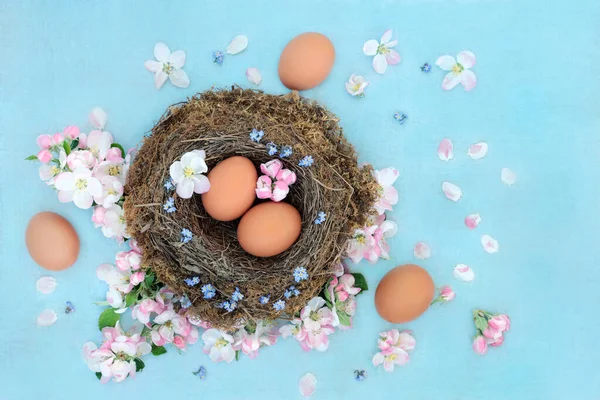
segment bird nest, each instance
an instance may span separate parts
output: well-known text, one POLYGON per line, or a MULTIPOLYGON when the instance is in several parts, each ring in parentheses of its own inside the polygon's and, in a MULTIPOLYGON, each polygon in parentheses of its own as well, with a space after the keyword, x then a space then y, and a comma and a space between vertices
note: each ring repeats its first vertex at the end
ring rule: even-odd
POLYGON ((144 264, 150 266, 161 281, 178 294, 188 296, 192 304, 188 312, 222 329, 232 329, 241 323, 263 319, 290 318, 323 289, 354 230, 366 224, 379 187, 372 176, 372 168, 368 166, 358 167, 356 152, 343 135, 336 116, 315 102, 302 98, 295 92, 285 95, 271 95, 232 86, 231 90, 210 90, 196 95, 187 101, 170 107, 145 139, 129 171, 126 188, 125 217, 129 232, 143 250, 144 264), (238 243, 236 233, 239 220, 228 222, 216 221, 205 212, 199 195, 185 200, 165 191, 163 185, 169 177, 169 166, 186 152, 197 149, 205 150, 209 170, 222 160, 235 155, 247 157, 257 166, 276 157, 268 155, 266 142, 292 146, 293 155, 281 159, 285 167, 295 172, 298 178, 285 200, 297 208, 302 217, 302 230, 299 238, 288 250, 274 257, 259 258, 246 253, 238 243), (237 287, 244 297, 233 312, 217 307, 219 303, 228 299, 237 287), (293 270, 304 265, 310 278, 297 284, 293 279, 293 270), (204 299, 201 288, 204 283, 211 283, 216 290, 216 297, 204 299), (171 195, 175 198, 176 213, 166 213, 162 206, 171 195), (253 129, 264 130, 264 137, 258 144, 250 140, 249 134, 253 129), (288 299, 283 296, 289 285, 295 285, 301 294, 288 299), (193 239, 187 243, 179 242, 183 228, 193 231, 193 239), (301 168, 297 163, 306 155, 312 155, 314 165, 301 168), (286 301, 285 309, 277 312, 272 304, 281 298, 286 301), (326 221, 320 225, 313 222, 321 210, 327 214, 326 221), (199 276, 201 283, 192 287, 187 285, 184 279, 199 276), (271 298, 267 305, 258 300, 267 293, 271 298))

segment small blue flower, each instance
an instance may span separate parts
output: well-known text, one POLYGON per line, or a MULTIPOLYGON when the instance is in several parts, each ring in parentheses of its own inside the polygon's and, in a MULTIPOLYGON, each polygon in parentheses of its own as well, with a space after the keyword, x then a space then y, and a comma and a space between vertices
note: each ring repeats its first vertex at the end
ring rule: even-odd
POLYGON ((173 197, 169 197, 165 203, 164 202, 163 208, 167 213, 171 213, 176 211, 177 210, 174 204, 174 200, 173 197))
POLYGON ((300 295, 300 291, 299 290, 294 287, 296 286, 290 286, 289 291, 290 289, 293 293, 294 297, 298 297, 300 295))
POLYGON ((245 297, 239 292, 239 288, 238 290, 237 286, 234 292, 231 297, 231 298, 234 302, 238 302, 242 300, 245 297))
POLYGON ((278 300, 273 304, 273 308, 277 311, 282 311, 285 307, 285 301, 283 300, 278 300))
POLYGON ((432 67, 431 66, 430 64, 426 63, 424 64, 422 64, 424 65, 420 67, 421 70, 426 73, 430 72, 432 67))
POLYGON ((268 142, 266 146, 269 155, 272 156, 278 153, 278 149, 277 145, 272 142, 268 142))
POLYGON ((318 217, 314 220, 314 224, 320 225, 321 224, 326 221, 326 213, 322 211, 321 210, 318 214, 318 217))
POLYGON ((205 367, 204 366, 200 366, 198 370, 198 371, 192 373, 195 375, 200 379, 203 380, 206 378, 207 372, 205 367))
POLYGON ((181 232, 181 237, 180 241, 183 243, 188 243, 192 238, 192 232, 188 229, 183 228, 181 232))
POLYGON ((164 186, 165 190, 170 191, 172 191, 175 187, 171 179, 172 178, 168 178, 165 182, 163 186, 164 186))
POLYGON ((296 297, 300 295, 300 291, 293 286, 290 286, 284 293, 285 298, 288 299, 293 296, 296 297))
POLYGON ((192 287, 200 283, 200 278, 197 276, 196 276, 192 278, 188 278, 184 279, 184 281, 188 286, 192 287))
POLYGON ((186 309, 192 306, 192 304, 190 300, 187 295, 183 295, 180 299, 180 303, 182 308, 186 309))
POLYGON ((355 370, 354 373, 356 382, 357 381, 364 381, 367 377, 367 372, 364 370, 355 370))
POLYGON ((75 311, 76 310, 74 305, 69 301, 66 301, 65 313, 68 314, 69 314, 75 311))
POLYGON ((284 158, 287 157, 291 156, 293 152, 292 147, 288 145, 284 146, 283 145, 279 153, 280 157, 284 158))
POLYGON ((220 51, 214 51, 212 55, 213 57, 213 62, 219 65, 222 65, 224 58, 224 54, 220 51))
POLYGON ((271 295, 268 295, 264 296, 260 296, 259 301, 262 304, 267 304, 269 302, 270 296, 271 295))
POLYGON ((288 299, 292 296, 292 292, 288 289, 284 292, 284 296, 287 300, 288 299))
POLYGON ((227 301, 223 301, 219 306, 219 308, 224 308, 227 312, 231 312, 234 311, 238 304, 232 301, 231 302, 227 301))
POLYGON ((201 289, 201 290, 205 299, 210 299, 216 296, 216 291, 214 287, 210 284, 204 284, 201 289))
POLYGON ((308 279, 309 276, 307 271, 305 267, 299 266, 300 267, 296 267, 293 273, 294 279, 296 282, 300 282, 308 279))
POLYGON ((408 116, 402 113, 396 112, 394 115, 394 119, 398 121, 401 125, 402 124, 407 120, 408 116))
POLYGON ((254 142, 259 143, 262 138, 263 138, 264 134, 265 133, 261 130, 262 131, 258 131, 255 129, 254 128, 250 134, 250 139, 254 142))
POLYGON ((299 161, 298 165, 302 167, 311 167, 314 161, 312 157, 312 156, 309 155, 304 157, 299 161))

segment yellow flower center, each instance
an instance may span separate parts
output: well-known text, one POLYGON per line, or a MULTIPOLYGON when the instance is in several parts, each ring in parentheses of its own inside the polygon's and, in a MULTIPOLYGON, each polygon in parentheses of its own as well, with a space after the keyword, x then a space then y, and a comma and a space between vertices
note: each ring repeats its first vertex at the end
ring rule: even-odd
POLYGON ((88 184, 87 181, 87 180, 79 178, 78 178, 75 183, 75 186, 78 191, 82 191, 86 189, 88 184))
POLYGON ((121 167, 117 165, 113 165, 109 167, 108 167, 107 171, 110 176, 116 176, 120 175, 121 167))
POLYGON ((216 341, 214 346, 218 348, 219 349, 223 348, 223 347, 227 346, 228 342, 223 338, 221 338, 216 341))
POLYGON ((193 175, 194 175, 194 172, 192 168, 190 167, 185 167, 183 170, 184 177, 189 178, 193 175))
POLYGON ((397 357, 397 355, 396 354, 392 354, 388 356, 388 357, 390 361, 394 361, 397 357))
POLYGON ((361 245, 366 243, 366 239, 364 234, 361 233, 356 236, 355 239, 359 245, 360 243, 361 245))
POLYGON ((114 195, 118 193, 113 189, 111 188, 109 189, 108 189, 107 193, 110 195, 114 195))
POLYGON ((380 54, 384 55, 390 52, 390 50, 384 44, 381 44, 378 46, 377 53, 380 54))
POLYGON ((319 320, 319 316, 317 312, 313 311, 311 311, 310 315, 310 319, 314 321, 318 321, 319 320))
POLYGON ((162 71, 168 74, 169 75, 173 72, 175 68, 174 67, 170 62, 164 62, 162 67, 162 71))
POLYGON ((60 170, 57 166, 52 166, 50 171, 53 176, 57 175, 61 172, 61 168, 60 170))
POLYGON ((453 73, 458 75, 464 71, 464 67, 459 63, 456 63, 452 68, 451 70, 453 73))
POLYGON ((356 91, 360 90, 361 86, 361 84, 357 83, 352 87, 353 91, 357 92, 356 91))

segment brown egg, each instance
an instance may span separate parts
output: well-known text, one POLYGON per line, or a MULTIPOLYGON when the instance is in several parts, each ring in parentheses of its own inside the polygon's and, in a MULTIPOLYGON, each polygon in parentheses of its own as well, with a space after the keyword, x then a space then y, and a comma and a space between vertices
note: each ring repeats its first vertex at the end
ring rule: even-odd
POLYGON ((284 49, 280 57, 278 71, 280 79, 285 86, 293 90, 305 90, 310 89, 318 85, 325 80, 332 68, 335 60, 335 50, 331 41, 325 36, 319 33, 311 32, 298 35, 289 42, 284 49))
POLYGON ((230 221, 241 217, 252 205, 256 197, 257 169, 247 157, 235 156, 223 160, 210 170, 208 177, 210 184, 210 190, 202 195, 202 202, 205 209, 210 216, 219 221, 230 221))
POLYGON ((26 246, 33 260, 43 268, 54 271, 58 271, 63 270, 73 265, 77 259, 79 253, 80 245, 79 239, 77 234, 73 227, 66 219, 59 215, 51 212, 42 212, 35 215, 30 221, 27 227, 26 234, 26 246))
POLYGON ((258 205, 250 209, 242 218, 238 226, 237 235, 239 243, 246 252, 258 257, 270 257, 281 253, 288 249, 299 237, 301 229, 301 217, 298 211, 294 207, 287 203, 278 203, 270 201, 258 205))
POLYGON ((375 295, 375 304, 377 311, 382 318, 391 323, 399 324, 408 322, 417 318, 427 310, 434 297, 434 284, 432 279, 426 270, 416 265, 408 264, 407 265, 399 266, 391 270, 383 277, 378 286, 375 295))

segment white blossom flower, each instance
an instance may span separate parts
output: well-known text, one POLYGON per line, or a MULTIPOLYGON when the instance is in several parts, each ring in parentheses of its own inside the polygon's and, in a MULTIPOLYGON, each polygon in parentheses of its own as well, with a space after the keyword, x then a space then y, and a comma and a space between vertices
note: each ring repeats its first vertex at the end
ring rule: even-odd
POLYGON ((161 88, 168 78, 171 82, 174 85, 181 88, 186 88, 190 85, 190 81, 186 73, 182 69, 186 60, 186 54, 183 50, 178 50, 172 53, 166 44, 159 42, 154 46, 154 55, 156 60, 147 60, 144 65, 146 69, 155 74, 155 84, 157 89, 161 88))
POLYGON ((398 44, 397 40, 391 40, 393 32, 392 29, 385 31, 381 38, 380 43, 376 40, 372 39, 366 42, 363 47, 364 54, 368 56, 374 56, 373 63, 373 67, 376 72, 380 74, 385 74, 388 65, 393 65, 398 64, 401 60, 400 55, 395 50, 391 49, 398 44))
POLYGON ((86 168, 80 167, 71 172, 63 172, 56 178, 55 185, 59 192, 58 196, 60 201, 64 203, 73 201, 77 207, 84 209, 91 208, 93 201, 93 197, 102 195, 102 186, 99 180, 93 177, 91 171, 86 168))
POLYGON ((195 193, 201 194, 207 192, 210 188, 210 183, 207 177, 202 174, 208 171, 205 161, 205 152, 202 150, 194 150, 185 154, 181 157, 181 161, 175 161, 170 167, 170 174, 171 178, 176 185, 177 194, 182 198, 186 199, 191 197, 195 193))
POLYGON ((350 95, 359 97, 364 95, 364 91, 369 84, 369 82, 365 80, 362 76, 358 76, 354 74, 352 74, 349 79, 345 86, 346 90, 350 95))

